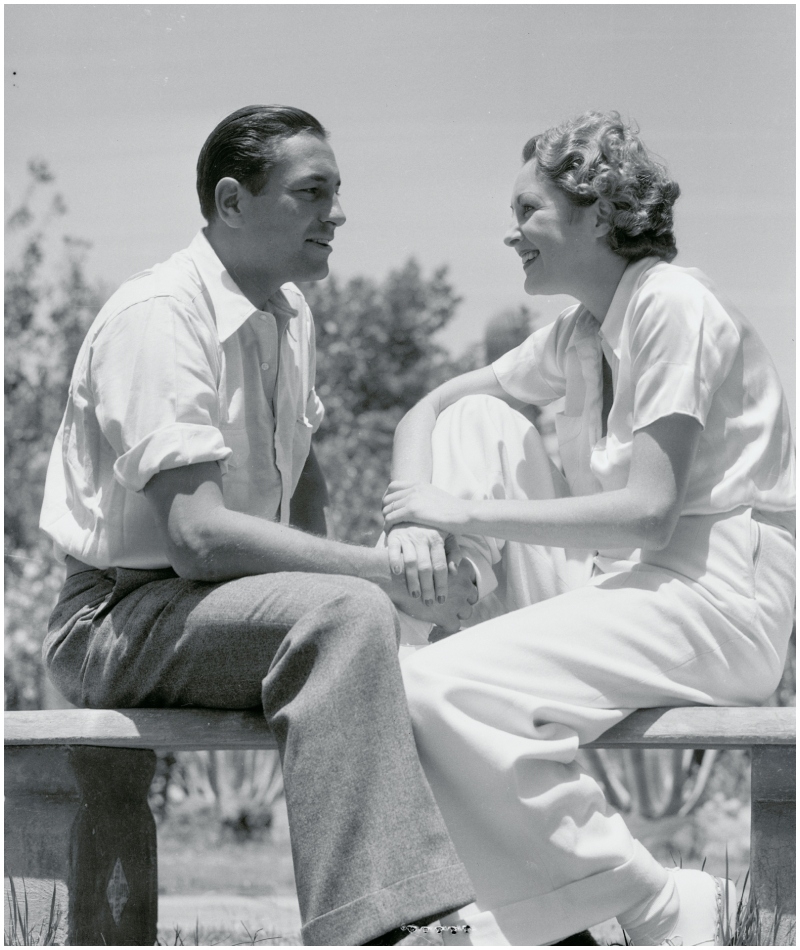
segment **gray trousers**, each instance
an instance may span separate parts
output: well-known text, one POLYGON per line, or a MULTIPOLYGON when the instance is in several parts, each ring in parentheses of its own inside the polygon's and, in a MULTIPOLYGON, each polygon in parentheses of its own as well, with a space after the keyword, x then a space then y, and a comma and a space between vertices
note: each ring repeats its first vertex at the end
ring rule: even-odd
POLYGON ((88 570, 68 578, 52 617, 44 648, 45 663, 56 686, 74 704, 98 708, 197 706, 234 709, 261 706, 280 748, 305 945, 358 945, 405 923, 428 922, 474 899, 471 882, 456 854, 417 758, 397 657, 397 617, 391 602, 375 585, 353 577, 287 573, 246 577, 219 585, 182 580, 170 570, 88 570))

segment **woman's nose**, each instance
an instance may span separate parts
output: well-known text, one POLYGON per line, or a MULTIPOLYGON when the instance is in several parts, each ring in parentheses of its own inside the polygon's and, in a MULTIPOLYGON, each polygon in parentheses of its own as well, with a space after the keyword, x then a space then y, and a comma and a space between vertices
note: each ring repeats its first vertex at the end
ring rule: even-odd
POLYGON ((518 225, 515 219, 512 218, 512 221, 504 237, 504 244, 511 247, 520 240, 520 233, 518 225))

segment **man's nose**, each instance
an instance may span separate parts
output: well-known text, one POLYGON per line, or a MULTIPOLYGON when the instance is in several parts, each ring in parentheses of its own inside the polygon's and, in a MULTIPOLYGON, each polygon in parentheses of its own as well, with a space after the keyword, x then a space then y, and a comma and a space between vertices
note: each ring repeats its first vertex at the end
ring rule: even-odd
POLYGON ((335 226, 339 226, 345 223, 346 219, 339 196, 335 195, 332 202, 330 211, 326 219, 335 226))

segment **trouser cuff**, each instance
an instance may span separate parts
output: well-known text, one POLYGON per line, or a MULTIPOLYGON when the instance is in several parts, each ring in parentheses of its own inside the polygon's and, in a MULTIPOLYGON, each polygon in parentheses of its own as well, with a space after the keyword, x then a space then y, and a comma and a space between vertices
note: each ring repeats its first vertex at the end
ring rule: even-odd
POLYGON ((600 923, 659 895, 668 876, 666 870, 635 840, 633 855, 628 861, 617 867, 568 884, 552 892, 496 908, 457 916, 469 926, 469 942, 474 946, 543 946, 556 943, 568 936, 600 923))
POLYGON ((412 876, 349 903, 310 921, 302 927, 303 945, 332 946, 356 946, 403 925, 417 922, 437 920, 443 915, 474 901, 473 887, 462 865, 455 864, 450 866, 412 876))

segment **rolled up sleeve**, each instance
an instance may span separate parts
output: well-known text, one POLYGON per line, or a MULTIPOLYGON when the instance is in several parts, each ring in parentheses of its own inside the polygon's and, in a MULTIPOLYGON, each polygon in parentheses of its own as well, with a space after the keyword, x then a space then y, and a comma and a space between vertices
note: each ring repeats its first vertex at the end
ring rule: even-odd
POLYGON ((101 430, 116 455, 113 475, 124 488, 138 493, 157 472, 213 460, 223 463, 231 455, 220 430, 219 380, 221 360, 213 330, 178 300, 165 296, 141 301, 113 317, 99 332, 91 348, 91 383, 101 430))
POLYGON ((505 354, 492 364, 498 382, 509 395, 524 402, 535 405, 545 405, 563 396, 566 390, 566 379, 564 367, 564 353, 574 325, 575 307, 563 313, 551 324, 536 331, 518 346, 505 354))
POLYGON ((630 343, 633 396, 633 431, 638 430, 664 417, 675 414, 691 416, 704 426, 714 394, 726 378, 738 349, 739 335, 733 322, 714 298, 696 281, 687 279, 662 287, 655 286, 640 296, 631 320, 630 343))

